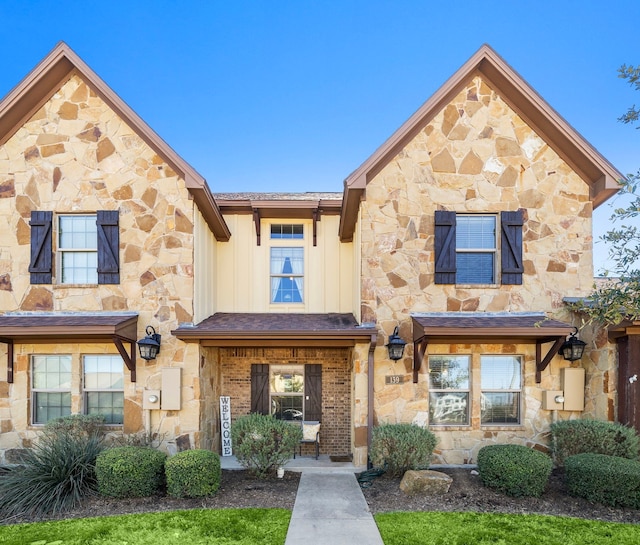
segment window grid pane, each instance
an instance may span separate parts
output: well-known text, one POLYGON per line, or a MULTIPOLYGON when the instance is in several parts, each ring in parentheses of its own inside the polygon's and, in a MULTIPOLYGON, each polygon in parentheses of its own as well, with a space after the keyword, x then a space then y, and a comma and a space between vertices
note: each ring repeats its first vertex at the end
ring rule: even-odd
POLYGON ((97 227, 95 214, 88 216, 59 216, 59 249, 81 249, 86 250, 90 249, 97 250, 97 227))
POLYGON ((86 414, 93 415, 101 415, 105 417, 105 423, 111 425, 123 425, 124 400, 124 396, 123 392, 86 392, 86 414))
POLYGON ((50 420, 61 417, 71 415, 71 396, 70 392, 34 392, 34 411, 33 420, 34 424, 45 424, 50 420))
POLYGON ((271 224, 271 239, 303 239, 303 224, 271 224))
POLYGON ((58 216, 58 250, 60 254, 60 282, 64 284, 98 284, 97 265, 97 227, 95 215, 58 216))
POLYGON ((33 356, 32 361, 33 370, 32 387, 35 390, 51 390, 70 389, 71 385, 71 356, 33 356))

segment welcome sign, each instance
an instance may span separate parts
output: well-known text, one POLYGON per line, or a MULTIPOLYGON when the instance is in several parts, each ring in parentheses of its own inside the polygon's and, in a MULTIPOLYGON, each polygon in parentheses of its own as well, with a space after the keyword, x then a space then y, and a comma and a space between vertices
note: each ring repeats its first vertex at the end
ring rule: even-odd
POLYGON ((230 456, 233 454, 232 450, 231 427, 231 417, 230 396, 220 396, 220 418, 221 428, 222 450, 222 456, 230 456))

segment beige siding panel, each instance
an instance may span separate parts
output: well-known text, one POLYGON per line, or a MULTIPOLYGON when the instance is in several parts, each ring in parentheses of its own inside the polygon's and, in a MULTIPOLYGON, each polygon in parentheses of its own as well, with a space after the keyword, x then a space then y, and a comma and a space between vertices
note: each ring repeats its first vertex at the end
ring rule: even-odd
POLYGON ((195 237, 194 246, 194 323, 198 323, 212 314, 216 311, 216 261, 217 245, 213 234, 206 223, 201 213, 196 209, 195 213, 194 230, 195 237))

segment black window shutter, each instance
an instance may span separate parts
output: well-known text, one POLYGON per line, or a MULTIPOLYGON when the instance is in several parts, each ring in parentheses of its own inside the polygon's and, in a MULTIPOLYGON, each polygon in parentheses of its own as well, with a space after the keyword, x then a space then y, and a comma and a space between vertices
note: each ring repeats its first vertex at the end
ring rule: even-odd
POLYGON ((97 211, 98 257, 98 264, 97 268, 99 284, 117 284, 120 282, 119 271, 119 214, 117 210, 114 211, 97 211))
POLYGON ((305 364, 305 420, 322 422, 322 364, 305 364))
POLYGON ((53 213, 50 211, 32 211, 30 220, 31 232, 31 256, 29 268, 31 284, 52 284, 52 223, 53 213))
POLYGON ((269 364, 251 364, 251 413, 270 414, 269 405, 269 364))
POLYGON ((516 211, 506 211, 501 213, 501 262, 502 284, 508 284, 521 285, 524 270, 523 263, 523 245, 522 241, 523 211, 519 210, 516 211))
POLYGON ((435 284, 455 284, 456 280, 456 213, 454 212, 437 210, 435 213, 435 284))

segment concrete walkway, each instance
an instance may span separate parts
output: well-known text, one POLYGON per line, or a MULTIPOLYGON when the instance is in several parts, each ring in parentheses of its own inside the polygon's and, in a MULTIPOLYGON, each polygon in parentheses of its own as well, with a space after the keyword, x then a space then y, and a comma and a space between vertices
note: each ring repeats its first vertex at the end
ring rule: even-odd
POLYGON ((370 512, 354 473, 346 471, 332 472, 322 472, 303 469, 300 481, 285 545, 383 545, 378 529, 370 512))

